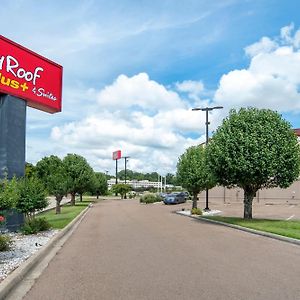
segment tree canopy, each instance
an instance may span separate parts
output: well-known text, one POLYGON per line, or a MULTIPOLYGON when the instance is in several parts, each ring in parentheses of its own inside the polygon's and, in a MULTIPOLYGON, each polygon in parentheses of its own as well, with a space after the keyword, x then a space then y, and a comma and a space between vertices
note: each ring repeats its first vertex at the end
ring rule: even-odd
POLYGON ((215 184, 212 176, 207 167, 205 155, 205 148, 201 146, 193 146, 188 148, 185 153, 181 155, 177 164, 177 171, 176 178, 177 176, 177 181, 193 195, 193 208, 197 208, 197 196, 199 193, 207 188, 212 188, 215 184))
POLYGON ((56 213, 60 213, 61 209, 60 208, 60 203, 62 199, 68 192, 68 177, 62 160, 56 156, 52 155, 48 157, 45 157, 39 161, 36 165, 35 170, 36 174, 43 182, 47 190, 50 195, 54 195, 56 199, 56 213))
POLYGON ((117 194, 120 194, 122 199, 124 198, 125 194, 129 192, 130 190, 131 192, 131 186, 126 184, 120 183, 121 184, 116 184, 112 186, 112 191, 117 194))
POLYGON ((244 190, 244 218, 252 218, 252 204, 253 198, 258 189, 277 187, 286 188, 294 182, 299 176, 300 164, 300 149, 295 135, 290 124, 281 117, 278 113, 267 109, 247 108, 243 108, 238 111, 231 110, 229 116, 224 120, 222 125, 218 128, 210 142, 207 149, 208 161, 209 166, 217 180, 218 184, 229 187, 238 186, 244 190))
POLYGON ((106 194, 108 189, 107 180, 107 176, 103 173, 99 172, 95 172, 95 174, 92 186, 92 193, 97 195, 97 199, 99 195, 104 195, 106 194))
POLYGON ((68 190, 71 194, 71 204, 75 206, 75 194, 78 193, 82 194, 84 192, 91 189, 92 182, 94 174, 93 170, 84 157, 76 154, 68 154, 63 160, 64 165, 68 178, 68 190))

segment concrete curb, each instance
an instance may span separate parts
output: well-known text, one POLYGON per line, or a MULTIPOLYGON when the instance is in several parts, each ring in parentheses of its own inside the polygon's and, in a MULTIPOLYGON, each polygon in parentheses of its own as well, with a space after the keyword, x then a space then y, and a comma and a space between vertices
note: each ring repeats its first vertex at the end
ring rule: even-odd
POLYGON ((55 248, 55 252, 56 254, 63 245, 65 241, 59 245, 60 240, 68 233, 72 233, 77 227, 85 216, 90 206, 85 209, 73 220, 63 229, 61 231, 51 238, 49 242, 41 249, 34 254, 24 262, 16 269, 3 280, 0 284, 0 299, 5 299, 9 294, 24 278, 31 270, 35 267, 55 248))
POLYGON ((278 240, 294 244, 300 246, 300 240, 283 236, 267 232, 265 232, 236 225, 223 222, 210 219, 204 218, 200 216, 196 216, 180 214, 179 212, 175 212, 176 214, 192 218, 198 220, 216 224, 229 227, 231 228, 240 230, 246 232, 262 236, 278 240))

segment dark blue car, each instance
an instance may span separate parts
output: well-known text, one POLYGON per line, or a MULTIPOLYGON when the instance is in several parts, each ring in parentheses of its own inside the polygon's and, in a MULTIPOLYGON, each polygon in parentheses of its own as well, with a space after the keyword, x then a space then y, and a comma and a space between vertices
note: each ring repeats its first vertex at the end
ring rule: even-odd
POLYGON ((184 194, 182 193, 171 193, 173 194, 168 194, 163 198, 163 202, 167 205, 168 204, 175 204, 184 203, 186 202, 186 198, 184 194))

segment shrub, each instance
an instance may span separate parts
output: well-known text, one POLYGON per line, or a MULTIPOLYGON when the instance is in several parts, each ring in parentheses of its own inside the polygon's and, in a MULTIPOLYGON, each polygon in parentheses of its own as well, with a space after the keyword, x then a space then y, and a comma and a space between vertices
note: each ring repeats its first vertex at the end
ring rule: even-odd
POLYGON ((158 202, 162 201, 162 199, 159 195, 151 193, 147 193, 147 194, 141 196, 140 201, 140 203, 144 203, 146 204, 158 202))
POLYGON ((20 195, 19 199, 17 203, 17 209, 21 212, 25 214, 26 218, 30 219, 33 218, 36 211, 41 210, 47 207, 48 203, 46 196, 45 188, 42 182, 34 176, 28 179, 24 179, 20 180, 19 185, 19 189, 20 195))
POLYGON ((19 196, 18 182, 16 178, 14 177, 13 179, 9 180, 5 178, 0 181, 0 210, 4 210, 14 208, 18 200, 19 196))
POLYGON ((9 250, 12 242, 10 237, 9 237, 5 235, 0 235, 0 252, 7 251, 9 250))
POLYGON ((194 208, 191 210, 191 214, 194 215, 202 215, 202 210, 199 208, 194 208))
POLYGON ((27 220, 21 230, 25 235, 34 234, 38 233, 39 232, 49 230, 51 226, 50 225, 48 221, 44 218, 36 218, 28 220, 27 220))

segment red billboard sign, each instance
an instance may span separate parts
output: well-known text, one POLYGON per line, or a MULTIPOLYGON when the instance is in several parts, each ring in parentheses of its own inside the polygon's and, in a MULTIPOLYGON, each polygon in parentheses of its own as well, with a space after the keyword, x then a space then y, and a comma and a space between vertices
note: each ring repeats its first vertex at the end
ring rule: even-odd
POLYGON ((113 154, 113 160, 117 160, 121 158, 121 150, 116 150, 118 151, 114 151, 113 154))
POLYGON ((27 105, 34 108, 51 113, 60 112, 61 110, 62 92, 62 66, 59 65, 37 54, 26 48, 15 43, 0 35, 0 93, 8 94, 22 99, 27 101, 27 105))

